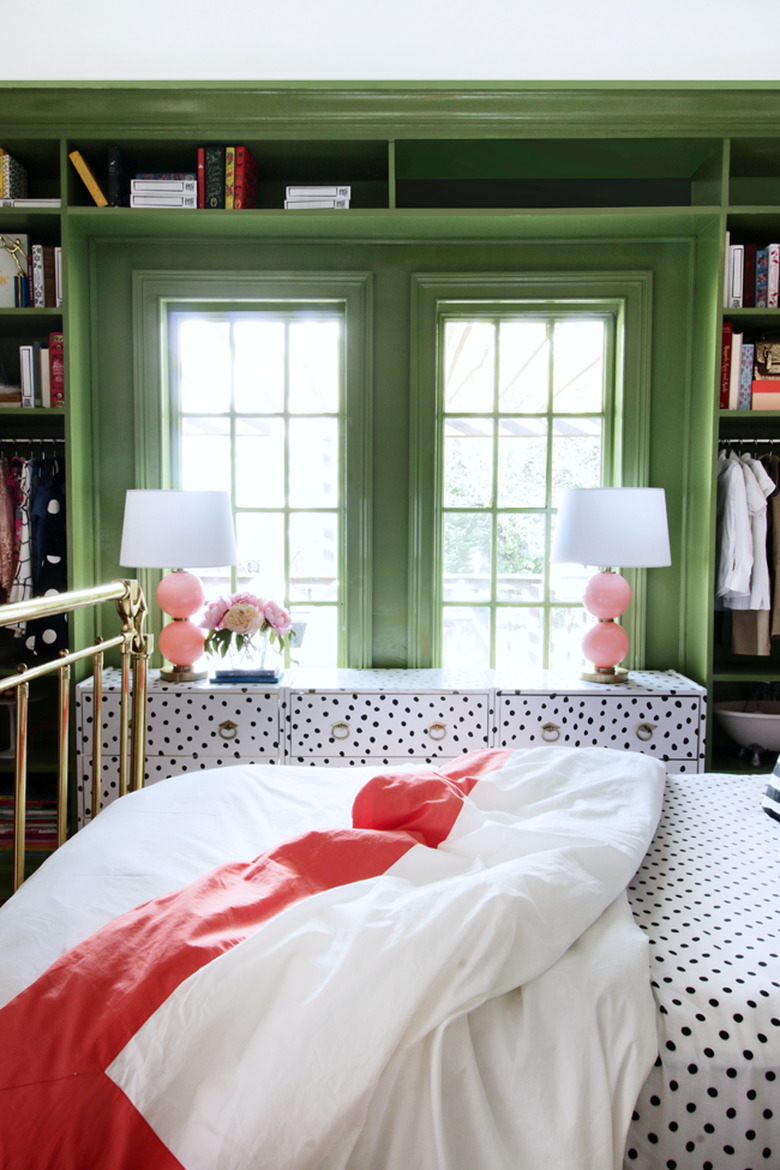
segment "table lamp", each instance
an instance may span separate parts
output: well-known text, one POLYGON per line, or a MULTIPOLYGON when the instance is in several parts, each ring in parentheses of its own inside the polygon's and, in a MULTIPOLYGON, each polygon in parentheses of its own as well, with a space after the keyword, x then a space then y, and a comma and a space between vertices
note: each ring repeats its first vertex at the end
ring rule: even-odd
POLYGON ((631 586, 613 567, 665 567, 671 564, 665 496, 663 488, 619 488, 569 489, 564 495, 558 513, 551 557, 552 562, 604 567, 588 581, 583 597, 584 608, 598 620, 582 640, 583 653, 595 669, 582 675, 586 680, 607 683, 624 681, 629 673, 618 665, 628 655, 629 634, 614 620, 626 611, 631 600, 631 586))
POLYGON ((208 671, 193 671, 193 665, 203 654, 205 632, 188 619, 203 605, 204 593, 200 579, 185 566, 218 567, 236 564, 235 536, 229 497, 227 492, 163 490, 127 490, 119 565, 134 568, 174 569, 160 580, 156 595, 160 609, 174 620, 163 627, 158 643, 161 653, 173 666, 172 670, 162 669, 161 678, 171 681, 191 681, 207 677, 208 671))

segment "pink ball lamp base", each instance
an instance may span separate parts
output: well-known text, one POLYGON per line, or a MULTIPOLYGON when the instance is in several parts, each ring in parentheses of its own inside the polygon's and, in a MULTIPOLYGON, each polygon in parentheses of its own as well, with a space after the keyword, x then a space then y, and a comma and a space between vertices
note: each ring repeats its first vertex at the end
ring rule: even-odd
POLYGON ((590 681, 609 683, 625 681, 629 672, 618 665, 629 651, 629 638, 624 628, 616 623, 615 618, 624 613, 631 601, 631 587, 619 573, 604 570, 594 575, 588 582, 583 597, 583 603, 586 610, 599 621, 587 632, 582 642, 582 649, 585 656, 594 666, 594 672, 584 672, 582 677, 590 681))
POLYGON ((183 682, 203 679, 208 676, 208 670, 196 671, 192 669, 195 662, 204 655, 205 632, 188 619, 204 604, 204 594, 201 582, 195 574, 177 569, 164 577, 158 587, 156 596, 161 609, 174 620, 164 626, 158 641, 159 649, 164 658, 173 664, 172 669, 162 669, 159 676, 167 681, 183 682))

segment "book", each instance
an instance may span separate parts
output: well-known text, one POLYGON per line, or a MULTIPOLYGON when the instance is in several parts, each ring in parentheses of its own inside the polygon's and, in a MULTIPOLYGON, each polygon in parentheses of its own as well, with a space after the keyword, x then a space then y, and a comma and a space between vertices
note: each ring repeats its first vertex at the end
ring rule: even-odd
POLYGON ((285 199, 284 204, 285 209, 349 209, 349 200, 334 198, 332 199, 285 199))
POLYGON ((196 173, 197 179, 197 204, 198 208, 205 208, 205 149, 201 145, 197 150, 197 169, 196 173))
POLYGON ((28 194, 27 185, 27 171, 20 162, 7 152, 3 151, 0 157, 0 194, 3 198, 18 199, 26 198, 28 194))
POLYGON ((55 307, 56 303, 55 253, 54 245, 44 245, 43 250, 44 303, 46 307, 55 307))
POLYGON ((130 181, 130 194, 155 193, 197 194, 197 182, 195 178, 137 178, 130 181))
POLYGON ((741 350, 740 373, 737 406, 737 410, 750 410, 752 405, 752 385, 754 378, 754 368, 755 344, 743 341, 741 350))
POLYGON ((743 307, 748 308, 755 307, 755 286, 757 245, 749 243, 745 243, 744 249, 743 302, 743 307))
POLYGON ((752 409, 757 411, 766 410, 780 410, 780 379, 776 380, 754 380, 752 384, 752 409))
POLYGON ((216 144, 204 147, 204 206, 208 209, 220 209, 225 207, 225 148, 216 144))
POLYGON ((197 196, 194 192, 190 194, 169 192, 161 192, 156 194, 149 193, 131 194, 130 199, 130 208, 197 208, 197 196))
POLYGON ((33 307, 44 307, 46 303, 45 296, 44 273, 44 248, 42 244, 32 244, 30 248, 30 302, 33 307))
POLYGON ((37 340, 32 343, 32 368, 33 390, 33 405, 40 408, 43 404, 42 397, 42 343, 37 340))
POLYGON ((768 277, 769 253, 768 248, 761 248, 757 250, 756 257, 755 307, 760 308, 767 308, 768 277))
POLYGON ((743 341, 743 333, 734 331, 732 338, 732 347, 731 364, 729 380, 729 393, 728 410, 736 410, 738 401, 741 367, 741 353, 743 341))
POLYGON ((768 247, 767 305, 768 308, 777 308, 780 289, 780 243, 770 243, 768 247))
POLYGON ((197 173, 192 171, 182 172, 169 172, 140 172, 135 175, 135 181, 151 181, 155 182, 166 181, 178 181, 197 182, 197 173))
POLYGON ((257 161, 245 145, 238 145, 236 151, 234 193, 234 209, 249 209, 257 207, 258 198, 259 170, 257 161))
POLYGON ((55 331, 49 334, 49 364, 50 398, 52 407, 64 407, 65 399, 64 372, 64 349, 63 332, 55 331))
POLYGON ((29 247, 29 238, 28 234, 4 233, 0 235, 0 307, 21 307, 26 303, 29 280, 29 267, 28 263, 29 247))
POLYGON ((722 327, 721 381, 720 385, 719 406, 721 410, 728 409, 732 348, 733 324, 729 321, 724 321, 722 327))
POLYGON ((121 148, 115 144, 110 144, 107 149, 108 174, 107 183, 107 201, 109 206, 114 207, 129 206, 129 182, 127 161, 121 148))
POLYGON ((97 206, 102 207, 108 206, 107 199, 90 168, 78 150, 72 150, 68 156, 97 206))
POLYGON ((727 305, 731 308, 742 307, 743 297, 744 253, 744 244, 731 244, 730 249, 729 278, 729 288, 727 305))
POLYGON ((61 200, 59 197, 53 198, 8 198, 0 197, 0 207, 33 208, 46 208, 57 209, 61 208, 61 200))
POLYGON ((323 185, 290 185, 286 187, 286 199, 351 199, 351 186, 323 185))
POLYGON ((41 345, 39 350, 40 368, 40 405, 45 408, 51 407, 50 381, 50 357, 48 348, 41 345))
POLYGON ((21 406, 30 408, 34 406, 33 354, 32 345, 26 344, 19 347, 21 384, 21 406))
POLYGON ((227 146, 225 149, 225 208, 230 210, 234 209, 235 157, 235 146, 227 146))
POLYGON ((62 255, 62 247, 59 245, 55 245, 54 250, 55 284, 55 307, 61 307, 63 303, 62 255))

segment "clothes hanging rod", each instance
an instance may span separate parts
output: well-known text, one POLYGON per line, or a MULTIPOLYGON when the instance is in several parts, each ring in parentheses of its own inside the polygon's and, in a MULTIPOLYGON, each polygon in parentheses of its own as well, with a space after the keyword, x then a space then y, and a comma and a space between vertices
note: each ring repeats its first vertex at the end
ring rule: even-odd
POLYGON ((736 445, 771 445, 776 443, 780 446, 780 436, 774 438, 758 437, 754 438, 744 437, 722 438, 718 438, 718 445, 722 447, 736 445))
POLYGON ((42 445, 49 444, 64 445, 66 440, 62 437, 19 436, 5 436, 0 438, 0 445, 17 445, 22 444, 29 445, 42 445))

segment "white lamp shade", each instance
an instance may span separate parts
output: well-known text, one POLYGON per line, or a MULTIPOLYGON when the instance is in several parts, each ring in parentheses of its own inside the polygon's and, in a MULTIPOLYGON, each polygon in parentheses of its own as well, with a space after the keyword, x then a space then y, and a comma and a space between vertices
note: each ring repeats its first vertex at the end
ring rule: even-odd
POLYGON ((145 490, 127 490, 119 563, 123 567, 173 569, 219 567, 236 563, 235 535, 229 497, 226 492, 211 491, 145 490))
POLYGON ((608 567, 658 567, 671 565, 665 493, 662 488, 621 488, 569 489, 564 495, 558 513, 551 555, 552 562, 608 567))

